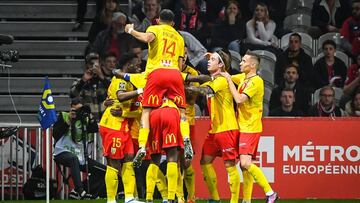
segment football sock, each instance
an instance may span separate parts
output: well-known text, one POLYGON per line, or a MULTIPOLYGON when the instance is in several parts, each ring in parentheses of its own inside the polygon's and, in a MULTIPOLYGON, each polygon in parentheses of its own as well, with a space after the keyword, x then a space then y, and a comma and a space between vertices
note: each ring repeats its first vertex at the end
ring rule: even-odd
POLYGON ((195 194, 195 173, 193 168, 191 164, 187 169, 184 170, 184 180, 185 184, 188 194, 187 200, 194 200, 195 194))
POLYGON ((269 194, 271 193, 272 195, 272 189, 267 180, 265 176, 259 167, 254 164, 251 164, 249 168, 248 167, 248 172, 253 176, 254 180, 258 183, 260 187, 262 187, 265 193, 269 194))
POLYGON ((107 166, 106 169, 105 177, 105 181, 107 196, 107 201, 112 201, 116 200, 116 196, 118 188, 118 170, 110 166, 107 166))
POLYGON ((246 170, 244 170, 242 171, 243 177, 243 201, 250 202, 251 202, 253 186, 254 179, 252 175, 246 170))
POLYGON ((229 175, 229 183, 230 187, 231 195, 230 203, 237 203, 239 198, 240 184, 240 176, 238 171, 235 165, 231 167, 227 167, 226 169, 229 175))
POLYGON ((209 191, 211 198, 211 199, 216 200, 220 200, 220 199, 217 187, 217 178, 215 170, 212 165, 213 164, 203 164, 205 165, 201 165, 201 167, 205 182, 209 191))
POLYGON ((168 200, 175 200, 175 196, 177 188, 177 184, 178 172, 177 163, 175 162, 168 162, 167 165, 167 170, 166 174, 168 181, 168 200))
POLYGON ((134 198, 134 191, 136 179, 135 178, 135 173, 133 167, 133 162, 124 162, 122 168, 122 177, 124 188, 125 201, 126 203, 128 199, 134 198))

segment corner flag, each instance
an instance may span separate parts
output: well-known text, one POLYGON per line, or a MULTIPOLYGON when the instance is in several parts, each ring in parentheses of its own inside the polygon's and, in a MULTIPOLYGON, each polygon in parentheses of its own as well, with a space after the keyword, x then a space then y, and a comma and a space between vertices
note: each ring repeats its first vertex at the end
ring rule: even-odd
POLYGON ((47 75, 45 78, 45 83, 41 101, 39 106, 38 117, 40 123, 42 128, 45 129, 49 128, 49 127, 57 121, 57 117, 55 107, 54 100, 52 96, 52 94, 50 85, 47 75))

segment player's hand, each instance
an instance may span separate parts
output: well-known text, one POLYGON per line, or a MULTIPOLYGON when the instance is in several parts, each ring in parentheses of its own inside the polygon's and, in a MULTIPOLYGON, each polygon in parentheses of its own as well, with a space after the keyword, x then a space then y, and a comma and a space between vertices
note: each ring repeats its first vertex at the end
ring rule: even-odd
POLYGON ((130 28, 131 29, 134 29, 134 24, 126 24, 125 28, 125 32, 128 33, 129 33, 130 28))
POLYGON ((120 108, 111 108, 110 111, 111 115, 113 115, 115 117, 121 117, 122 115, 122 109, 120 108))
POLYGON ((190 139, 188 138, 184 138, 184 155, 185 159, 190 160, 192 160, 194 154, 190 139))
POLYGON ((107 98, 104 102, 105 103, 103 103, 105 107, 107 107, 111 106, 114 102, 116 100, 107 98))
POLYGON ((228 82, 233 80, 231 80, 231 75, 227 72, 220 72, 220 76, 221 75, 226 78, 226 79, 228 82))
POLYGON ((133 160, 133 166, 138 168, 139 167, 140 167, 142 163, 142 159, 146 156, 146 149, 144 147, 140 147, 133 160))

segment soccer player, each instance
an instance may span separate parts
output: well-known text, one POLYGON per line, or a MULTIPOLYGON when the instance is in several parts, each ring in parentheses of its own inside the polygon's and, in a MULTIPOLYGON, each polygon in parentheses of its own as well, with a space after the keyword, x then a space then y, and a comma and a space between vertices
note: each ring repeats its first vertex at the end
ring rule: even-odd
MULTIPOLYGON (((100 121, 100 127, 99 131, 102 138, 104 155, 107 159, 107 167, 105 176, 105 180, 107 193, 107 203, 116 203, 116 196, 117 192, 119 171, 121 171, 121 175, 123 179, 125 198, 125 203, 141 203, 134 198, 135 186, 136 183, 134 170, 132 161, 134 157, 134 150, 132 140, 129 131, 128 121, 126 117, 131 117, 131 115, 125 115, 130 111, 131 101, 119 102, 118 97, 118 93, 122 91, 129 91, 131 86, 127 85, 124 80, 113 77, 108 90, 108 99, 111 101, 109 105, 106 109, 100 121)), ((135 72, 134 67, 127 67, 129 72, 135 72)))
MULTIPOLYGON (((141 70, 140 61, 135 54, 131 53, 127 53, 121 58, 119 62, 119 66, 123 72, 131 73, 132 77, 122 81, 119 86, 119 90, 117 93, 118 101, 123 102, 129 100, 131 101, 130 108, 124 108, 124 111, 122 111, 122 115, 126 117, 128 121, 130 133, 133 143, 135 152, 139 149, 138 138, 142 108, 141 104, 142 100, 142 96, 141 94, 145 84, 143 74, 138 74, 141 70)), ((148 175, 152 176, 156 176, 159 178, 154 182, 150 181, 146 181, 146 185, 152 185, 145 188, 152 187, 155 183, 165 202, 167 199, 167 188, 166 179, 164 175, 161 170, 157 170, 158 174, 146 173, 146 179, 148 175)), ((147 195, 146 200, 152 200, 153 196, 153 192, 145 194, 147 195)), ((158 166, 154 164, 150 164, 149 167, 145 167, 151 172, 153 167, 158 168, 158 166)), ((136 171, 137 178, 144 178, 145 174, 141 175, 136 171)), ((151 160, 150 155, 146 156, 146 160, 151 160)))
POLYGON ((149 26, 145 33, 136 31, 133 24, 127 24, 125 27, 125 31, 139 40, 148 43, 149 47, 148 56, 145 73, 147 77, 147 81, 143 96, 143 110, 141 120, 141 127, 139 133, 139 146, 140 148, 134 160, 135 165, 139 165, 146 152, 145 147, 148 135, 150 130, 149 117, 152 108, 157 108, 161 106, 161 100, 165 97, 171 100, 180 108, 182 113, 180 126, 186 147, 185 148, 186 157, 191 159, 193 154, 189 137, 189 125, 186 119, 185 112, 185 94, 183 80, 181 76, 180 69, 182 66, 184 54, 184 38, 172 27, 174 24, 174 14, 171 10, 165 9, 160 12, 159 25, 149 26))
POLYGON ((220 75, 220 72, 225 72, 229 70, 231 61, 230 54, 227 50, 220 50, 211 54, 207 54, 208 60, 208 70, 214 80, 205 83, 198 87, 194 87, 186 88, 208 96, 208 106, 211 122, 211 127, 208 135, 204 142, 202 152, 201 162, 200 162, 205 181, 211 196, 210 202, 219 202, 220 199, 217 188, 217 178, 212 163, 217 156, 222 156, 227 171, 229 175, 229 183, 231 194, 231 203, 237 203, 240 189, 240 176, 235 165, 236 159, 238 155, 238 126, 235 115, 233 100, 232 96, 225 78, 220 75))
MULTIPOLYGON (((195 172, 191 163, 191 160, 188 161, 183 159, 183 156, 181 156, 181 160, 184 171, 183 177, 188 194, 187 199, 187 203, 195 203, 195 172)), ((193 148, 195 145, 195 105, 197 94, 192 92, 186 91, 186 116, 189 123, 190 129, 190 138, 193 148)), ((185 79, 185 86, 194 86, 198 87, 200 83, 196 82, 192 82, 186 81, 191 77, 196 78, 199 74, 190 64, 188 60, 187 52, 187 48, 185 46, 185 55, 184 60, 185 62, 182 67, 181 72, 186 74, 185 79)), ((183 195, 183 188, 182 186, 183 180, 181 179, 178 184, 178 188, 179 196, 183 195)), ((177 195, 178 197, 178 192, 177 195)))
MULTIPOLYGON (((168 190, 168 199, 170 203, 175 202, 175 196, 177 188, 177 182, 179 173, 178 172, 178 162, 179 152, 182 147, 183 149, 183 139, 180 130, 180 114, 176 104, 170 100, 166 99, 160 108, 155 109, 151 111, 150 118, 151 125, 152 125, 148 141, 148 145, 150 149, 151 158, 154 163, 159 166, 160 162, 161 156, 162 151, 165 151, 167 159, 167 171, 166 171, 168 190)), ((157 176, 154 176, 149 180, 155 182, 157 176)), ((157 173, 158 168, 153 168, 154 171, 153 174, 157 173)), ((153 192, 154 187, 148 189, 153 192)))
POLYGON ((239 125, 240 135, 239 143, 240 165, 245 174, 247 171, 263 189, 266 194, 266 203, 274 203, 278 197, 276 192, 273 191, 265 176, 259 167, 252 163, 252 158, 255 158, 262 129, 262 120, 261 122, 263 105, 264 83, 260 76, 256 74, 259 66, 260 60, 258 56, 250 52, 248 52, 242 59, 240 66, 242 73, 232 77, 227 72, 222 72, 221 75, 225 77, 229 85, 232 96, 237 104, 238 116, 237 120, 239 125), (233 81, 239 86, 237 90, 233 82, 233 81))

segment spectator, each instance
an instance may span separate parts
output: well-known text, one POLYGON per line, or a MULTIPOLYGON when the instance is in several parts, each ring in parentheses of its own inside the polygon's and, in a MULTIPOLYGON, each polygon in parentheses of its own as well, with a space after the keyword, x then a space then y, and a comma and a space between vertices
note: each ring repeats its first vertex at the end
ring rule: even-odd
POLYGON ((83 75, 81 79, 76 79, 73 83, 70 89, 70 98, 78 98, 84 104, 90 106, 92 114, 94 114, 97 121, 100 119, 103 111, 102 106, 102 102, 106 99, 107 95, 107 90, 111 81, 105 77, 103 69, 99 66, 99 55, 95 53, 91 53, 86 56, 85 61, 85 70, 83 75))
POLYGON ((93 44, 91 44, 90 48, 90 52, 94 52, 99 53, 100 57, 103 58, 105 57, 106 53, 113 52, 116 56, 118 60, 124 52, 128 52, 133 43, 135 39, 129 34, 124 32, 125 25, 128 21, 127 17, 124 13, 120 12, 113 13, 111 26, 107 29, 102 31, 97 35, 95 40, 93 44))
POLYGON ((207 70, 207 61, 204 56, 207 52, 207 49, 202 45, 200 41, 196 39, 193 35, 188 32, 184 31, 179 31, 179 32, 182 36, 184 38, 185 44, 187 48, 187 55, 190 62, 195 68, 196 66, 198 70, 203 73, 208 73, 207 70))
POLYGON ((345 40, 344 45, 347 51, 352 54, 353 57, 356 56, 360 54, 360 0, 353 0, 352 3, 352 16, 346 19, 341 28, 340 32, 341 36, 343 36, 345 40))
POLYGON ((95 19, 91 26, 91 27, 88 34, 88 39, 90 43, 93 43, 98 33, 106 29, 110 26, 111 26, 112 18, 114 12, 118 12, 120 10, 119 5, 118 3, 117 5, 117 0, 104 0, 103 4, 103 8, 95 17, 95 19))
POLYGON ((241 48, 241 53, 244 54, 248 49, 253 50, 261 49, 270 51, 277 55, 279 51, 277 50, 277 46, 276 42, 274 38, 274 34, 276 27, 275 22, 270 19, 268 9, 266 5, 262 3, 258 3, 255 9, 254 13, 253 18, 246 23, 246 29, 247 37, 241 48))
POLYGON ((53 125, 53 135, 55 140, 54 153, 54 159, 57 163, 70 168, 72 180, 73 180, 75 189, 70 192, 69 197, 73 199, 84 199, 93 198, 93 196, 84 190, 81 180, 80 171, 87 172, 91 171, 94 166, 98 166, 101 165, 94 160, 87 157, 87 152, 92 148, 87 146, 94 141, 94 133, 98 131, 97 123, 90 111, 88 107, 83 105, 78 99, 73 99, 71 102, 71 108, 70 112, 61 112, 59 113, 57 122, 53 125), (86 164, 88 164, 89 171, 86 171, 86 164))
MULTIPOLYGON (((76 31, 82 28, 85 19, 85 15, 87 11, 87 4, 88 0, 77 0, 78 4, 77 3, 77 8, 76 21, 72 29, 72 31, 76 31)), ((103 6, 102 0, 96 0, 96 13, 98 13, 102 8, 102 4, 103 6)))
MULTIPOLYGON (((270 19, 272 19, 276 24, 276 29, 274 34, 279 38, 280 38, 285 34, 292 32, 283 28, 283 22, 286 16, 287 0, 275 0, 277 1, 271 0, 249 0, 247 4, 248 4, 248 7, 249 11, 254 11, 258 3, 263 3, 267 5, 269 12, 270 19)), ((244 2, 244 0, 239 0, 240 2, 244 2)), ((242 5, 244 4, 239 4, 242 5)))
POLYGON ((136 41, 133 45, 130 52, 134 53, 141 62, 141 65, 140 66, 142 71, 145 71, 146 63, 147 61, 144 59, 143 54, 142 46, 140 42, 138 41, 136 41))
POLYGON ((346 77, 347 67, 343 61, 335 56, 336 48, 336 43, 332 40, 326 40, 322 45, 323 52, 325 56, 317 60, 314 66, 314 85, 315 89, 321 88, 326 85, 337 86, 335 87, 343 88, 346 77))
POLYGON ((326 86, 321 88, 320 93, 320 100, 310 107, 308 114, 308 116, 317 117, 339 117, 344 116, 344 112, 335 104, 335 93, 334 89, 330 86, 326 86))
POLYGON ((145 32, 147 28, 151 25, 155 25, 159 23, 157 21, 161 9, 160 0, 144 0, 142 4, 139 4, 135 6, 133 10, 133 14, 131 18, 131 21, 133 21, 135 29, 142 32, 145 32))
POLYGON ((299 82, 307 88, 312 89, 313 72, 313 68, 312 59, 309 55, 307 55, 301 47, 302 46, 301 41, 301 36, 297 33, 292 33, 289 38, 289 46, 277 59, 275 70, 275 82, 277 85, 281 85, 283 81, 284 68, 288 66, 286 65, 294 63, 298 65, 299 82))
POLYGON ((196 38, 203 44, 207 46, 207 39, 210 35, 210 31, 209 33, 207 26, 206 28, 205 16, 204 13, 200 11, 200 8, 196 1, 197 0, 180 0, 175 7, 175 13, 174 11, 175 16, 174 20, 175 24, 175 27, 177 30, 186 31, 192 34, 196 38))
POLYGON ((346 112, 349 116, 360 117, 360 91, 358 91, 358 93, 357 91, 351 101, 349 101, 346 105, 345 110, 346 112))
POLYGON ((281 95, 280 99, 281 103, 281 106, 278 107, 271 111, 270 110, 269 116, 282 116, 286 117, 303 116, 303 112, 298 109, 294 106, 295 101, 295 97, 293 89, 289 88, 286 88, 281 91, 281 95))
POLYGON ((284 81, 282 84, 273 89, 270 99, 269 106, 269 110, 271 111, 281 106, 281 102, 280 99, 282 90, 287 89, 292 89, 294 93, 295 97, 295 101, 294 104, 295 108, 300 110, 303 112, 307 112, 309 108, 311 96, 310 97, 310 92, 306 89, 304 87, 298 80, 299 76, 297 66, 294 64, 289 64, 285 69, 284 74, 283 72, 284 81))
POLYGON ((101 64, 101 68, 104 75, 106 79, 110 81, 113 75, 112 76, 112 72, 116 67, 117 63, 117 59, 115 54, 111 52, 107 54, 106 54, 105 58, 101 64))
POLYGON ((359 88, 360 90, 360 55, 358 55, 356 59, 356 63, 351 65, 347 71, 347 77, 343 90, 343 94, 340 100, 340 107, 345 108, 345 104, 349 101, 350 101, 354 94, 359 88))
POLYGON ((244 39, 246 35, 246 31, 245 24, 241 17, 241 14, 239 9, 239 5, 235 0, 230 0, 227 5, 225 9, 225 20, 219 20, 214 26, 211 33, 211 47, 213 48, 218 47, 236 51, 236 52, 240 53, 240 48, 239 43, 244 39))
POLYGON ((313 4, 311 19, 311 26, 315 26, 315 30, 313 30, 311 35, 315 38, 317 38, 323 34, 330 32, 338 32, 344 22, 351 12, 351 6, 348 1, 332 0, 315 0, 313 4))

